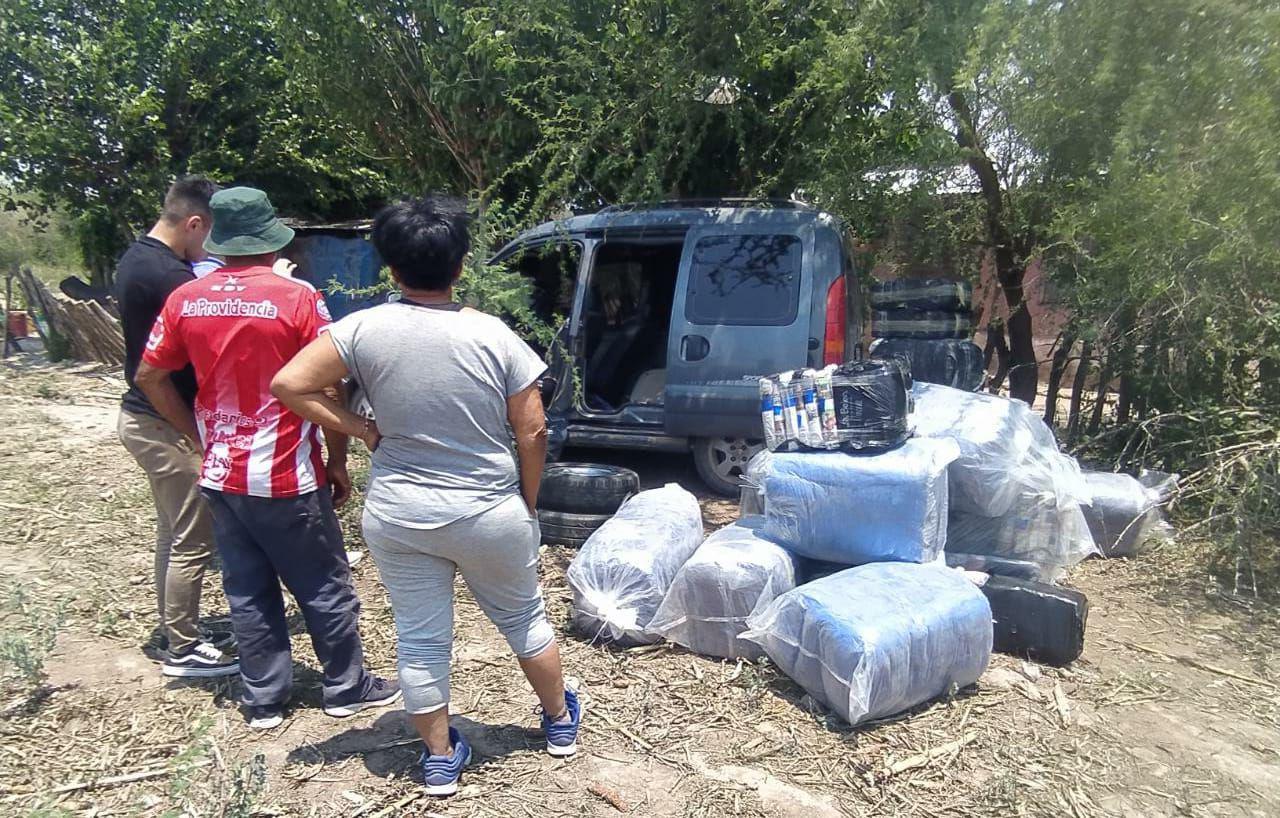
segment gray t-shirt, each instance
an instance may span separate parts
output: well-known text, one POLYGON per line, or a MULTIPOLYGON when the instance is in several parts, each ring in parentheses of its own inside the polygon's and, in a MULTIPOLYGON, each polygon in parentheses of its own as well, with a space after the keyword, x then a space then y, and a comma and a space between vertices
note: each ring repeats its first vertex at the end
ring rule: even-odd
POLYGON ((371 478, 364 510, 385 522, 409 528, 433 529, 482 512, 520 491, 513 432, 507 417, 507 399, 529 387, 547 369, 543 361, 498 318, 468 309, 456 311, 399 303, 389 303, 353 313, 330 326, 328 332, 349 371, 366 392, 383 438, 372 458, 371 478))

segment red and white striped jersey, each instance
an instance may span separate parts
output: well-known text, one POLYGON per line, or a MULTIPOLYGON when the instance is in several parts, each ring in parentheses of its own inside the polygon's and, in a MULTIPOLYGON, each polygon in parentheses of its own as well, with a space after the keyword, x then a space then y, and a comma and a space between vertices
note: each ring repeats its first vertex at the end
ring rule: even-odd
POLYGON ((317 427, 284 407, 270 392, 270 382, 276 373, 331 322, 322 296, 307 282, 277 275, 269 267, 223 268, 173 290, 155 323, 142 359, 150 365, 174 371, 192 363, 199 384, 194 409, 205 452, 199 484, 212 490, 263 497, 291 497, 313 491, 326 484, 317 427))

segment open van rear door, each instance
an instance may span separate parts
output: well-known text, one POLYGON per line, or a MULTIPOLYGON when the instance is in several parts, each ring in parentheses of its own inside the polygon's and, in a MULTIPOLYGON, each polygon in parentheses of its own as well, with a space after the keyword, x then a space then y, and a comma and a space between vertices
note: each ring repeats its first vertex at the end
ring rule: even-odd
POLYGON ((809 356, 815 230, 811 224, 773 224, 764 225, 724 224, 694 228, 687 236, 680 264, 669 338, 664 406, 665 431, 671 435, 757 438, 761 436, 757 376, 806 366, 809 356))

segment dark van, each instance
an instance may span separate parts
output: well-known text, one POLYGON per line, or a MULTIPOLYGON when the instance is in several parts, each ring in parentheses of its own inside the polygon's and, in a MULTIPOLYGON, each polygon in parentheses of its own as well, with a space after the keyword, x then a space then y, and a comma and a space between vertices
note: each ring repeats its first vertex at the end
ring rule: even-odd
POLYGON ((491 259, 521 273, 531 285, 533 310, 544 324, 562 327, 546 353, 551 374, 546 395, 553 455, 565 446, 692 452, 699 474, 711 488, 728 496, 736 493, 741 470, 761 445, 758 375, 843 362, 860 357, 862 301, 845 228, 836 217, 798 203, 719 201, 617 207, 542 225, 518 236, 491 259))

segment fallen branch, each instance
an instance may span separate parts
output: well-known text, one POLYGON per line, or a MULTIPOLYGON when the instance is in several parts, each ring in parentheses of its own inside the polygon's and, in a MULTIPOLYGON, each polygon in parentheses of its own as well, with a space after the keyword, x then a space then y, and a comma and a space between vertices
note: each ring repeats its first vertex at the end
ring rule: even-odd
MULTIPOLYGON (((51 790, 52 794, 62 794, 79 791, 108 787, 161 777, 174 773, 176 770, 167 767, 158 769, 140 771, 132 773, 104 778, 86 782, 80 782, 61 786, 51 790)), ((209 760, 205 760, 194 764, 187 765, 182 769, 187 770, 208 766, 213 762, 209 760)))
POLYGON ((924 766, 937 759, 959 751, 977 738, 977 732, 970 732, 965 734, 959 739, 938 746, 921 753, 893 763, 887 766, 887 774, 893 775, 924 766))
POLYGON ((1237 673, 1229 670, 1205 663, 1193 657, 1182 655, 1170 654, 1154 648, 1136 643, 1124 642, 1130 648, 1153 655, 1159 656, 1174 661, 1211 673, 1234 679, 1243 682, 1275 690, 1280 689, 1280 685, 1261 679, 1237 673))

